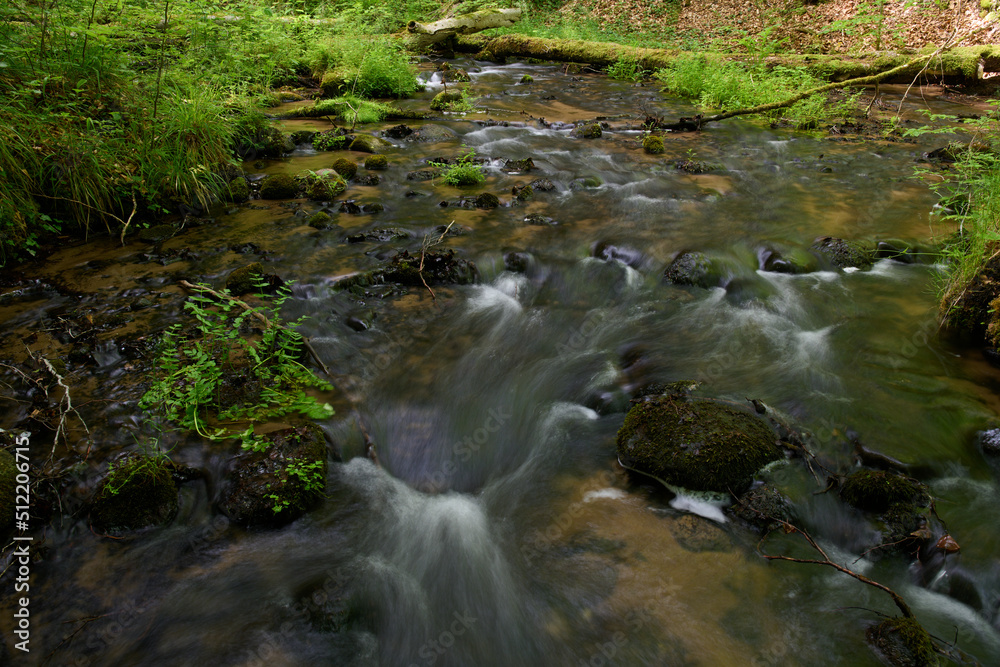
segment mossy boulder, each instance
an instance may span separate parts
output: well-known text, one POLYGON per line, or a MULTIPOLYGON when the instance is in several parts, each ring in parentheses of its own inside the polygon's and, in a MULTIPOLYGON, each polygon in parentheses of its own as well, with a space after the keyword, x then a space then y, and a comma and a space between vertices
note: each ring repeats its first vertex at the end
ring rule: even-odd
POLYGON ((230 473, 222 494, 221 509, 233 521, 242 525, 280 526, 295 520, 318 505, 324 496, 326 487, 327 465, 326 442, 322 429, 310 422, 260 436, 268 443, 264 450, 245 452, 238 457, 230 473))
POLYGON ((304 187, 305 196, 312 201, 330 201, 344 192, 348 186, 345 179, 333 170, 322 170, 314 173, 307 173, 301 176, 301 181, 304 187))
POLYGON ((447 110, 453 104, 459 102, 464 99, 463 90, 453 89, 447 90, 437 94, 432 100, 430 104, 430 109, 437 111, 447 110))
POLYGON ((325 131, 314 135, 312 141, 313 148, 318 151, 329 151, 346 149, 354 139, 353 135, 348 134, 342 127, 337 129, 325 131))
POLYGON ((166 457, 152 457, 135 454, 128 454, 113 463, 107 475, 98 485, 90 512, 91 521, 96 528, 105 532, 118 532, 165 524, 173 518, 178 508, 178 491, 172 472, 172 466, 166 457))
POLYGON ((475 207, 481 209, 494 209, 500 206, 500 200, 496 195, 487 192, 485 193, 481 193, 477 195, 474 201, 475 207))
POLYGON ((520 78, 519 83, 524 84, 533 83, 534 80, 532 76, 528 74, 525 74, 520 78))
POLYGON ((814 242, 812 249, 818 253, 834 266, 840 269, 854 267, 860 269, 869 269, 874 263, 874 249, 867 248, 862 244, 833 237, 821 237, 814 242))
POLYGON ((245 178, 239 177, 229 182, 228 186, 227 199, 232 202, 237 203, 246 202, 250 197, 250 192, 249 187, 245 178))
POLYGON ((767 532, 780 526, 781 521, 789 522, 793 519, 791 502, 772 485, 764 483, 755 485, 737 498, 735 503, 726 510, 728 514, 738 519, 746 525, 761 532, 767 532))
POLYGON ((265 273, 263 265, 259 262, 253 262, 231 272, 226 280, 225 287, 232 295, 237 296, 266 289, 268 285, 275 286, 283 283, 277 275, 265 273))
POLYGON ((377 136, 362 134, 357 136, 349 145, 349 150, 360 152, 375 154, 380 152, 380 150, 391 147, 393 145, 377 136))
POLYGON ((358 168, 357 164, 354 162, 345 158, 339 158, 333 162, 332 168, 345 180, 349 180, 357 174, 358 168))
POLYGON ((266 177, 261 181, 260 192, 261 198, 270 200, 289 199, 296 197, 299 191, 299 183, 292 176, 285 174, 274 174, 266 177))
POLYGON ((453 249, 446 252, 426 252, 423 256, 423 270, 420 272, 421 255, 412 256, 407 250, 399 253, 381 267, 372 271, 352 276, 338 282, 336 286, 339 289, 359 290, 369 286, 387 283, 423 287, 425 280, 428 285, 449 284, 473 284, 479 279, 479 271, 473 262, 456 257, 453 249))
POLYGON ((285 135, 278 129, 274 127, 269 127, 261 131, 258 138, 258 143, 260 147, 258 151, 258 157, 275 158, 279 157, 294 150, 295 144, 289 136, 285 135))
POLYGON ((594 123, 590 124, 582 125, 575 128, 572 133, 576 136, 581 138, 590 139, 600 138, 602 136, 603 132, 602 126, 598 123, 594 123))
POLYGON ((890 471, 864 469, 852 473, 841 483, 840 494, 842 499, 849 504, 861 510, 878 513, 884 512, 897 503, 919 506, 927 506, 929 499, 926 490, 920 483, 890 471))
POLYGON ((14 524, 15 502, 16 469, 15 458, 8 450, 0 450, 0 530, 5 530, 14 524))
POLYGON ((646 153, 653 154, 662 154, 664 151, 664 146, 663 137, 656 135, 648 135, 643 139, 642 144, 643 149, 646 153))
POLYGON ((666 268, 663 275, 665 282, 673 284, 696 286, 705 288, 719 286, 722 280, 721 270, 704 254, 700 252, 683 252, 674 259, 666 268))
POLYGON ((924 628, 913 618, 895 617, 883 621, 867 629, 866 636, 869 643, 887 662, 895 667, 933 667, 940 664, 930 636, 924 628))
POLYGON ((318 229, 329 229, 332 225, 332 217, 324 211, 318 211, 313 214, 307 219, 306 224, 311 227, 318 229))
POLYGON ((746 408, 722 401, 675 396, 648 397, 634 405, 627 415, 617 437, 618 458, 623 466, 673 485, 693 490, 737 493, 748 487, 754 474, 764 466, 782 457, 782 452, 776 443, 777 438, 771 427, 746 408))
POLYGON ((522 185, 516 185, 512 187, 512 194, 516 200, 521 202, 531 200, 534 196, 534 188, 529 184, 522 185))
POLYGON ((365 158, 364 165, 365 169, 372 170, 385 170, 388 166, 388 161, 386 156, 382 154, 373 154, 365 158))

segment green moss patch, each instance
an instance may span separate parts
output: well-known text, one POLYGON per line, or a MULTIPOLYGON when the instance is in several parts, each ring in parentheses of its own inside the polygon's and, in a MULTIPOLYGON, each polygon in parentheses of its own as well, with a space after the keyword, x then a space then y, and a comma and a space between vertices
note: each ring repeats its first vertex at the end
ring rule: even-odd
POLYGON ((750 484, 752 477, 761 467, 782 457, 774 432, 767 424, 748 411, 727 403, 703 399, 687 399, 676 396, 662 396, 648 399, 635 405, 627 415, 617 437, 617 453, 622 466, 650 475, 667 483, 693 490, 725 492, 739 492, 750 484))
POLYGON ((260 192, 261 198, 270 200, 295 198, 298 193, 299 189, 299 184, 292 176, 284 174, 277 174, 265 177, 261 183, 260 192))
POLYGON ((939 664, 931 637, 923 627, 913 618, 896 617, 884 621, 870 628, 866 633, 869 644, 891 664, 900 667, 931 667, 939 664))
POLYGON ((923 486, 917 482, 892 472, 875 470, 860 470, 846 477, 841 487, 840 496, 849 504, 859 509, 879 513, 887 511, 892 505, 899 503, 921 506, 927 506, 929 498, 923 486))

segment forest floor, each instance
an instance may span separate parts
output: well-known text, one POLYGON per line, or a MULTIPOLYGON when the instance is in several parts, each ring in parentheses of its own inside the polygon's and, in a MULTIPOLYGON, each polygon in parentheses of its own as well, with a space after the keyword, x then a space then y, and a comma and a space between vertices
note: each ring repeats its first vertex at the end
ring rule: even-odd
POLYGON ((740 41, 771 28, 767 36, 773 43, 783 42, 780 49, 806 53, 839 53, 918 49, 930 45, 938 46, 954 38, 953 47, 994 43, 1000 39, 1000 2, 994 0, 993 13, 982 9, 980 0, 952 0, 947 4, 933 0, 884 0, 884 15, 878 11, 877 0, 835 0, 804 5, 802 0, 779 0, 775 3, 759 0, 572 0, 561 8, 561 12, 640 32, 653 29, 659 32, 673 30, 680 36, 689 35, 717 50, 746 50, 740 41))

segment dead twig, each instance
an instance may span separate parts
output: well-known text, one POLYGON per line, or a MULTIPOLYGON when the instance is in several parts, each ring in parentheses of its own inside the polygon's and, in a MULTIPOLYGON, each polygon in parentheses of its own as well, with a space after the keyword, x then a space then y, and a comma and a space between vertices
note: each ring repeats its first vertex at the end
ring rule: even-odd
POLYGON ((428 284, 425 279, 423 274, 426 252, 431 248, 441 243, 456 221, 452 220, 438 238, 436 241, 428 241, 429 236, 425 236, 421 248, 420 262, 418 269, 418 274, 424 287, 428 290, 433 300, 436 301, 436 294, 428 284))

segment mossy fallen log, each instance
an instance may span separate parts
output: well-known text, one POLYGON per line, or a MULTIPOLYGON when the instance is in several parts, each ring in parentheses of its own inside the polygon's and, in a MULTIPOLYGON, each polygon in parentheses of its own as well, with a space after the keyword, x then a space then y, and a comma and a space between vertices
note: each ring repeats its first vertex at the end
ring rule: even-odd
POLYGON ((407 48, 418 51, 423 50, 434 44, 459 35, 466 35, 479 32, 487 29, 513 26, 521 16, 521 8, 509 8, 507 9, 486 9, 462 15, 446 18, 427 24, 410 21, 407 27, 407 33, 403 35, 404 43, 407 48))
MULTIPOLYGON (((479 58, 501 61, 511 58, 584 63, 603 69, 624 57, 635 59, 641 69, 652 70, 668 67, 679 59, 697 55, 693 52, 670 49, 656 49, 625 46, 616 43, 550 39, 514 34, 492 36, 478 35, 459 36, 456 50, 478 54, 479 58)), ((890 52, 880 52, 859 56, 813 54, 772 56, 766 60, 769 64, 805 68, 815 76, 832 82, 871 76, 894 69, 902 68, 882 83, 909 83, 923 68, 926 59, 915 59, 919 54, 902 54, 890 52)), ((923 73, 930 80, 945 80, 951 82, 965 82, 981 80, 986 72, 1000 72, 1000 45, 986 45, 954 48, 934 56, 923 73)), ((749 59, 748 55, 705 52, 696 54, 708 59, 739 61, 749 59)))

